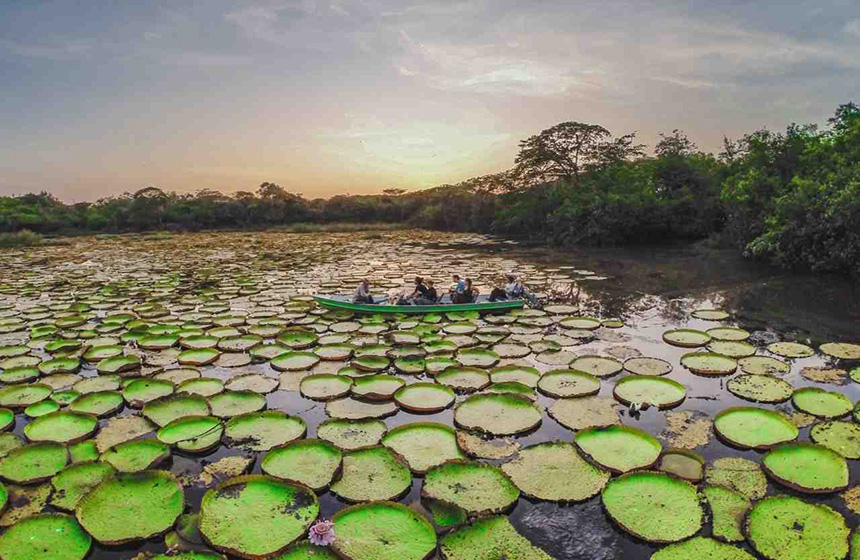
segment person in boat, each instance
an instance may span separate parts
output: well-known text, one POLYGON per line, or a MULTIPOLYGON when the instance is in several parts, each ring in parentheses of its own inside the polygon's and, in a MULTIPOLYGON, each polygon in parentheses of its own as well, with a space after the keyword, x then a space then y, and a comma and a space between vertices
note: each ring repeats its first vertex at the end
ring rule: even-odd
POLYGON ((518 280, 514 274, 508 272, 505 276, 507 282, 504 288, 496 287, 493 289, 489 297, 489 301, 493 302, 495 301, 520 299, 523 297, 525 290, 523 284, 518 280))
POLYGON ((435 287, 434 281, 428 278, 427 285, 427 298, 434 304, 439 303, 439 295, 435 287))
POLYGON ((435 303, 435 299, 431 299, 431 295, 435 293, 435 288, 431 294, 430 290, 424 283, 424 279, 421 277, 416 277, 414 281, 415 285, 415 288, 409 299, 411 300, 414 305, 432 305, 435 303))
POLYGON ((374 302, 373 298, 370 292, 370 286, 369 282, 366 278, 361 280, 355 291, 353 298, 353 303, 358 303, 373 304, 374 302))
POLYGON ((466 277, 464 284, 464 289, 462 293, 458 294, 456 300, 452 299, 453 303, 466 304, 475 302, 480 292, 478 288, 473 287, 472 279, 466 277))
POLYGON ((449 290, 449 294, 453 303, 457 303, 457 301, 462 295, 466 288, 465 282, 458 274, 453 275, 454 286, 449 290))

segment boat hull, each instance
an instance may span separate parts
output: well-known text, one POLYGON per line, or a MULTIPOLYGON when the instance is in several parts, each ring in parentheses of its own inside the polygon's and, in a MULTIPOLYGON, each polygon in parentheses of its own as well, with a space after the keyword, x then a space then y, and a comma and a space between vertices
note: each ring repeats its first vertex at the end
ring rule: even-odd
POLYGON ((498 312, 522 308, 525 302, 524 300, 509 300, 492 302, 486 301, 467 304, 404 305, 370 304, 354 303, 333 298, 314 295, 314 300, 321 306, 327 309, 349 311, 357 313, 382 314, 417 314, 463 312, 469 311, 486 312, 498 312))

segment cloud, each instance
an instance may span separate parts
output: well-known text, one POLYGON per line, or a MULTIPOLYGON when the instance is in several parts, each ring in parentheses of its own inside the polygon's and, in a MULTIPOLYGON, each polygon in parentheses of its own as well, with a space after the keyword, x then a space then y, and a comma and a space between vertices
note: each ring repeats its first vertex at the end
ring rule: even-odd
POLYGON ((204 67, 238 66, 252 64, 253 58, 249 56, 230 54, 211 53, 190 51, 168 52, 161 53, 161 60, 165 63, 181 66, 204 67))
POLYGON ((844 28, 844 32, 857 37, 860 37, 860 19, 855 19, 857 20, 850 21, 846 24, 844 28))
POLYGON ((65 60, 77 58, 87 55, 92 51, 93 47, 92 41, 86 40, 76 40, 68 41, 57 44, 24 44, 6 40, 1 40, 0 44, 11 52, 17 55, 26 57, 47 59, 54 60, 65 60))

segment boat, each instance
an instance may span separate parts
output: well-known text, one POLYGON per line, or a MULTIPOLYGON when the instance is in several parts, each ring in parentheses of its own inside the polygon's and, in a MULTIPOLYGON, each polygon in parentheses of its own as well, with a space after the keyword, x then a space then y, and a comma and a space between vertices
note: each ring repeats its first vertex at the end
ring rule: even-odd
POLYGON ((362 303, 353 303, 349 297, 333 295, 314 295, 313 299, 321 306, 328 309, 358 313, 383 314, 417 314, 463 312, 501 312, 522 308, 526 301, 521 299, 489 302, 484 295, 479 297, 477 302, 465 304, 441 303, 430 305, 390 305, 384 301, 372 304, 362 303))

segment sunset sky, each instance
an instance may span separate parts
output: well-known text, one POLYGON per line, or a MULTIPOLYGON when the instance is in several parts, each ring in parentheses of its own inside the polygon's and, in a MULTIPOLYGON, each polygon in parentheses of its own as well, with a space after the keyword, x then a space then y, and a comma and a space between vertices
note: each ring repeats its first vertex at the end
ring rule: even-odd
POLYGON ((212 187, 223 191, 250 190, 267 180, 309 197, 379 192, 385 187, 416 189, 510 168, 519 140, 564 120, 601 124, 617 135, 637 130, 640 141, 653 146, 658 132, 681 128, 704 149, 718 151, 724 134, 732 138, 764 126, 780 130, 791 121, 824 123, 839 103, 860 99, 860 3, 856 0, 586 0, 409 1, 405 0, 259 2, 211 1, 44 2, 0 0, 0 195, 47 190, 67 201, 89 200, 151 185, 182 192, 212 187))

